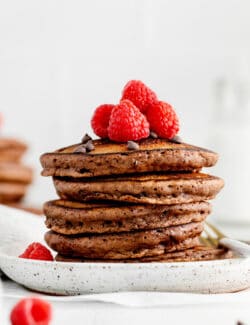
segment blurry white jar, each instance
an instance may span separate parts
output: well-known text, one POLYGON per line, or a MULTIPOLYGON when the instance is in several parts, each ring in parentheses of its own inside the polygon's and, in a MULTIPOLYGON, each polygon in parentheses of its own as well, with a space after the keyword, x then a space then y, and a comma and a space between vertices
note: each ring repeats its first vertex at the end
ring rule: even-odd
POLYGON ((214 174, 223 178, 225 182, 225 187, 214 202, 214 208, 216 215, 218 221, 226 223, 250 223, 250 129, 250 82, 245 79, 229 79, 227 80, 222 80, 217 83, 216 94, 216 110, 213 121, 212 133, 210 136, 210 145, 214 150, 218 152, 220 157, 217 165, 214 169, 214 174))

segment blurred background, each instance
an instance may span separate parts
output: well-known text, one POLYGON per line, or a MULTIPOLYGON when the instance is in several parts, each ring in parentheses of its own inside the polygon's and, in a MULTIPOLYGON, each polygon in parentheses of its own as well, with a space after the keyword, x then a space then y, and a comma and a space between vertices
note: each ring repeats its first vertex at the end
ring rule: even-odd
POLYGON ((223 0, 217 1, 201 0, 177 1, 157 0, 118 0, 66 1, 45 0, 41 1, 27 0, 0 1, 0 110, 4 116, 4 124, 1 132, 3 136, 9 135, 22 139, 31 146, 25 160, 36 169, 35 181, 29 191, 27 201, 37 205, 56 196, 50 179, 40 177, 39 155, 44 152, 53 150, 79 141, 85 132, 90 132, 90 118, 95 107, 102 103, 115 103, 119 100, 122 88, 129 79, 140 79, 154 89, 161 99, 170 102, 175 108, 181 120, 181 135, 186 142, 208 147, 219 152, 221 159, 217 166, 211 172, 225 178, 226 186, 216 201, 213 215, 221 221, 250 223, 249 201, 250 163, 250 5, 249 1, 223 0))

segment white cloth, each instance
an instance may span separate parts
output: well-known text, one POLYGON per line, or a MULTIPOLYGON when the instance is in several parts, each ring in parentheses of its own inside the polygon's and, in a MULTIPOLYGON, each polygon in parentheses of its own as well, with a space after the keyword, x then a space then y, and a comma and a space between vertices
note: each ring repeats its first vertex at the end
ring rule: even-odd
MULTIPOLYGON (((137 292, 87 295, 70 297, 60 297, 45 295, 38 295, 52 304, 53 316, 51 325, 66 325, 71 324, 78 325, 129 325, 150 325, 154 324, 195 325, 236 325, 238 321, 242 321, 244 325, 250 324, 250 312, 249 308, 250 294, 249 290, 236 293, 226 294, 210 295, 175 293, 137 292)), ((22 297, 34 295, 35 294, 18 285, 10 281, 3 282, 4 292, 2 303, 0 303, 0 325, 9 325, 9 314, 15 303, 22 297), (3 306, 3 314, 1 306, 3 306)))

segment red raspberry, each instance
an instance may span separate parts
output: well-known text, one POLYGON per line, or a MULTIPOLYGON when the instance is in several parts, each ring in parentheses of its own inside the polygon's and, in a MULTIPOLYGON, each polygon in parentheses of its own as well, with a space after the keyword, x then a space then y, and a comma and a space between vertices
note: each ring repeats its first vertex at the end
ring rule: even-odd
POLYGON ((91 125, 96 135, 102 138, 107 138, 108 136, 108 130, 107 130, 111 113, 115 105, 109 104, 104 104, 97 107, 91 120, 91 125))
POLYGON ((53 261, 53 257, 51 253, 46 247, 39 243, 35 242, 31 244, 26 248, 26 250, 18 257, 23 258, 32 259, 49 261, 53 261))
POLYGON ((179 129, 179 123, 178 118, 172 106, 167 103, 160 101, 150 106, 147 112, 147 118, 149 122, 151 130, 157 133, 157 135, 161 138, 165 138, 170 139, 172 138, 178 133, 179 129))
POLYGON ((133 104, 139 108, 142 113, 146 112, 149 106, 157 101, 157 97, 155 93, 142 82, 138 80, 130 80, 125 86, 122 93, 122 100, 127 99, 134 103, 133 104))
POLYGON ((108 131, 109 138, 114 141, 119 142, 126 142, 130 140, 139 140, 143 138, 147 138, 149 135, 149 124, 144 115, 140 111, 131 101, 127 100, 121 100, 120 104, 116 105, 112 111, 109 124, 108 131))
POLYGON ((11 324, 14 325, 48 325, 52 317, 52 310, 51 305, 47 302, 43 300, 36 298, 24 298, 17 303, 12 310, 10 316, 11 324))

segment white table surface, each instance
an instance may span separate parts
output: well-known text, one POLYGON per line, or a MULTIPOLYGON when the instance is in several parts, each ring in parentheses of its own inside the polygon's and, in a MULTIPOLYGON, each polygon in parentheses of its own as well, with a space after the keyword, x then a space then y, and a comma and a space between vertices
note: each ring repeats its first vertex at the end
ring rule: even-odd
MULTIPOLYGON (((250 324, 250 298, 246 303, 236 304, 215 304, 192 306, 191 301, 189 306, 165 307, 143 308, 129 308, 111 304, 97 303, 86 303, 78 302, 70 303, 52 302, 53 312, 53 320, 52 324, 57 325, 79 324, 90 325, 117 324, 121 325, 144 324, 179 324, 220 325, 225 324, 230 325, 236 324, 239 320, 246 324, 250 324)), ((3 303, 4 315, 5 320, 1 320, 1 325, 9 324, 7 320, 12 306, 16 303, 16 299, 4 299, 3 303)))
MULTIPOLYGON (((115 304, 91 302, 51 302, 53 309, 53 318, 52 325, 66 325, 70 324, 74 325, 81 324, 102 325, 106 324, 111 325, 115 324, 119 325, 144 324, 179 324, 226 325, 236 324, 239 320, 245 325, 250 324, 250 291, 245 301, 237 302, 209 303, 205 303, 197 305, 192 304, 192 296, 190 296, 190 305, 180 305, 172 306, 139 308, 120 306, 115 304)), ((0 304, 0 320, 1 325, 10 324, 8 320, 9 314, 11 309, 18 299, 12 298, 3 298, 0 304)), ((247 239, 247 233, 250 240, 250 226, 239 227, 227 225, 221 229, 234 237, 247 239)), ((3 282, 5 287, 12 284, 9 282, 3 282)))

